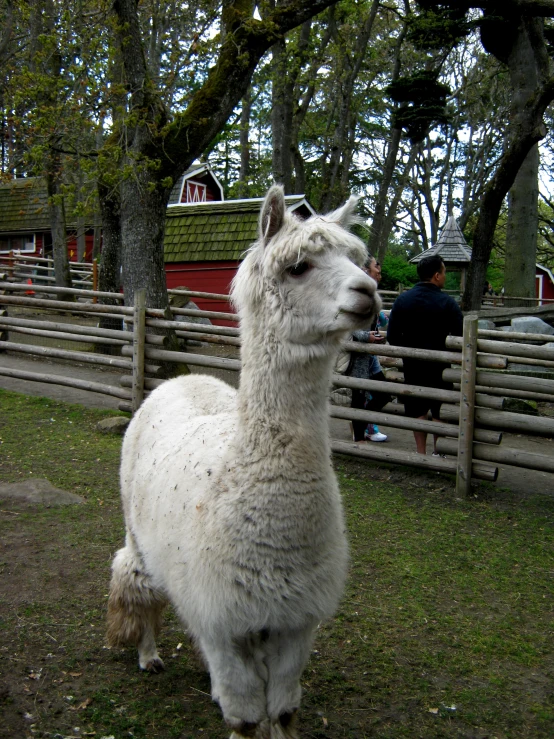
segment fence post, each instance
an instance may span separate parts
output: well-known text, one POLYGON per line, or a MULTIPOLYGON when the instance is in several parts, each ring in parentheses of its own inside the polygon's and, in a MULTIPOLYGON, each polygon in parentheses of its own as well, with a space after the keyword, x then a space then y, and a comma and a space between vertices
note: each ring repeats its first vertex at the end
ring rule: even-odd
POLYGON ((132 388, 132 414, 136 412, 141 404, 144 396, 145 334, 145 322, 146 292, 145 288, 135 291, 134 298, 133 341, 133 350, 132 373, 133 377, 132 388))
POLYGON ((464 316, 463 334, 459 428, 456 485, 456 494, 460 496, 469 494, 471 486, 475 399, 476 365, 478 326, 478 317, 475 313, 464 316))

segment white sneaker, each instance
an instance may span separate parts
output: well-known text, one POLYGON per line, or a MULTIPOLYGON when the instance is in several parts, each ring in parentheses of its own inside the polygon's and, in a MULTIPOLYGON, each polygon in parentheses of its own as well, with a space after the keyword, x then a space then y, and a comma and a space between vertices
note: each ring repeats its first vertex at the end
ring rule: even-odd
POLYGON ((366 431, 363 438, 367 441, 378 442, 384 442, 388 440, 388 436, 380 432, 375 432, 377 433, 370 434, 366 431))

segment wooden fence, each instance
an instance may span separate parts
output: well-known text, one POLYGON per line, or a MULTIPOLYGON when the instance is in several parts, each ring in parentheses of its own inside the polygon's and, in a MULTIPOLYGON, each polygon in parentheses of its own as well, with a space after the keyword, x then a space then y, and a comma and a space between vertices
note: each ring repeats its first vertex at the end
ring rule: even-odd
MULTIPOLYGON (((0 269, 6 271, 7 278, 11 281, 22 281, 26 282, 30 279, 34 285, 54 285, 55 281, 53 258, 42 258, 15 252, 0 255, 0 269)), ((97 291, 98 285, 98 262, 95 258, 92 262, 70 262, 70 270, 73 286, 79 288, 89 288, 97 291)), ((542 298, 527 298, 500 294, 492 295, 485 294, 482 301, 482 308, 486 310, 501 307, 509 307, 513 304, 519 306, 533 307, 539 305, 554 304, 554 299, 542 298)), ((399 285, 397 290, 381 290, 380 294, 382 298, 384 308, 390 308, 400 292, 409 289, 409 286, 399 285)), ((447 290, 457 301, 460 297, 460 293, 455 290, 447 290)), ((215 296, 223 299, 227 296, 215 296)), ((200 296, 209 294, 196 293, 200 296)))
MULTIPOLYGON (((20 281, 29 284, 29 279, 33 285, 55 285, 55 280, 53 259, 10 253, 0 256, 0 263, 10 281, 20 281)), ((76 287, 96 289, 98 285, 97 280, 97 260, 91 262, 70 262, 69 267, 73 286, 76 287)))
MULTIPOLYGON (((346 344, 349 349, 379 355, 387 373, 387 382, 381 382, 333 375, 333 383, 338 388, 353 388, 387 392, 401 400, 405 396, 434 398, 442 401, 441 422, 409 418, 404 415, 402 403, 390 403, 377 413, 336 405, 331 407, 331 416, 347 421, 362 420, 394 428, 427 432, 438 436, 438 449, 446 458, 421 455, 397 449, 391 444, 360 444, 338 440, 332 440, 333 451, 373 460, 409 465, 456 474, 458 494, 468 493, 471 478, 495 481, 498 474, 498 463, 554 473, 554 461, 550 455, 534 454, 501 446, 503 430, 548 437, 554 436, 554 419, 503 410, 508 398, 554 402, 554 380, 526 376, 520 367, 538 370, 554 369, 554 352, 542 345, 521 342, 549 342, 553 337, 478 330, 476 313, 464 317, 464 337, 449 337, 445 351, 435 352, 382 345, 346 344), (408 385, 402 383, 401 362, 406 356, 449 364, 443 379, 455 384, 453 391, 408 385), (521 369, 513 370, 513 362, 521 369)), ((142 292, 137 293, 134 307, 93 303, 106 298, 122 300, 122 296, 85 290, 65 290, 79 296, 79 301, 72 303, 40 296, 53 290, 49 286, 37 286, 34 298, 26 294, 26 285, 3 281, 0 285, 0 350, 119 369, 123 372, 119 387, 67 377, 19 371, 0 366, 0 374, 26 380, 59 384, 111 395, 120 399, 120 410, 134 412, 148 393, 163 381, 156 374, 161 363, 175 362, 195 368, 201 367, 240 372, 240 334, 238 328, 199 324, 192 320, 198 317, 234 321, 237 317, 226 311, 204 311, 187 308, 172 308, 173 320, 169 320, 163 311, 145 307, 142 292), (39 340, 53 336, 90 345, 88 351, 74 351, 12 341, 19 334, 39 340), (169 351, 163 331, 172 328, 185 345, 185 351, 169 351), (102 315, 122 320, 123 330, 101 329, 94 325, 102 315), (232 348, 237 358, 214 356, 205 348, 216 345, 232 348), (117 356, 98 353, 98 346, 116 347, 117 356), (195 349, 189 342, 203 343, 203 349, 195 349), (68 316, 80 323, 67 323, 68 316), (10 308, 19 315, 10 316, 10 308)), ((226 300, 227 296, 176 290, 169 293, 226 300)))

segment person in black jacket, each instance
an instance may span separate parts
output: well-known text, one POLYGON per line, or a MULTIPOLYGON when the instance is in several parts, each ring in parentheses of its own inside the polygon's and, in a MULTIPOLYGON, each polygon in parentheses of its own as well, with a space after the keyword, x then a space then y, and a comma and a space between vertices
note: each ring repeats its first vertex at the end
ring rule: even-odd
MULTIPOLYGON (((414 287, 397 298, 390 313, 387 338, 391 345, 433 350, 444 350, 446 337, 450 334, 461 337, 463 328, 463 317, 460 308, 452 297, 442 292, 446 275, 445 265, 441 257, 434 255, 422 259, 416 267, 420 281, 414 287)), ((406 384, 437 388, 451 389, 452 385, 443 381, 442 376, 443 370, 450 365, 416 359, 407 358, 403 360, 404 372, 404 380, 406 384)), ((405 396, 404 403, 406 415, 413 418, 427 419, 429 411, 433 420, 439 420, 441 402, 430 398, 417 398, 405 396)), ((417 453, 426 454, 427 432, 414 431, 417 453)), ((434 455, 437 456, 435 436, 434 455)))

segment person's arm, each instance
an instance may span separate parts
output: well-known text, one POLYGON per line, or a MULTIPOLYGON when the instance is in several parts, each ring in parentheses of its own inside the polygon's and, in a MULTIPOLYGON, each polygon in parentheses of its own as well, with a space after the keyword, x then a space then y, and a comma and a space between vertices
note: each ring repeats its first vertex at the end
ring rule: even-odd
POLYGON ((455 300, 451 297, 451 317, 449 330, 451 335, 458 336, 463 336, 463 315, 461 310, 455 300))
POLYGON ((392 308, 389 317, 387 329, 387 340, 389 344, 394 345, 401 346, 403 339, 403 332, 401 328, 401 312, 395 302, 392 308))
POLYGON ((370 330, 355 330, 352 335, 352 340, 363 343, 368 343, 370 340, 370 330))

